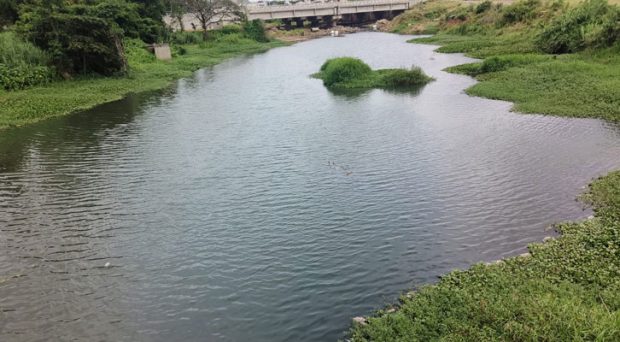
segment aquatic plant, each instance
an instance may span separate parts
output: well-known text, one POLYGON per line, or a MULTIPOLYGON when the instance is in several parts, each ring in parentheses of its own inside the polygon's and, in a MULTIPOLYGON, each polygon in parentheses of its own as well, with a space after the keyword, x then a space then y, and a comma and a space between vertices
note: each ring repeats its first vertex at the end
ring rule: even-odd
POLYGON ((323 80, 324 85, 330 88, 350 89, 361 88, 409 88, 421 86, 433 80, 423 72, 420 68, 416 67, 409 69, 389 69, 373 70, 365 63, 359 59, 350 57, 340 57, 327 60, 321 67, 319 72, 312 76, 323 80))

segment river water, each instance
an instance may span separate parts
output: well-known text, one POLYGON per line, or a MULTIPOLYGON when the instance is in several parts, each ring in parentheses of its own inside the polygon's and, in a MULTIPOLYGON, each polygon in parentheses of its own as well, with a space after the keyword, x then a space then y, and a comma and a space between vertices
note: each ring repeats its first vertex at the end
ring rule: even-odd
POLYGON ((366 314, 396 299, 399 292, 434 280, 449 270, 524 252, 526 244, 552 234, 547 228, 555 222, 589 215, 575 199, 592 178, 620 166, 620 128, 595 120, 558 118, 510 113, 510 103, 466 96, 462 91, 475 82, 470 78, 440 71, 448 66, 470 61, 461 55, 435 53, 432 46, 404 43, 409 37, 376 33, 362 33, 340 38, 324 38, 229 61, 202 71, 162 92, 131 97, 87 112, 0 133, 0 341, 74 340, 149 341, 323 341, 341 339, 353 316, 366 314), (344 55, 360 56, 374 68, 420 66, 437 80, 416 93, 377 90, 342 94, 331 93, 317 80, 309 78, 327 58, 344 55))

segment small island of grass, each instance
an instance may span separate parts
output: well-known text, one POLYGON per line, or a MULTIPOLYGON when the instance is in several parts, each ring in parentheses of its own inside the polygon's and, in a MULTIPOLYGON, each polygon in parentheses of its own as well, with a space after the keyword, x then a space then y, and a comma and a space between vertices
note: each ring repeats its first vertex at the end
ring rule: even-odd
POLYGON ((319 72, 311 76, 322 80, 325 86, 332 89, 365 89, 372 88, 397 89, 418 88, 433 80, 433 78, 429 77, 418 67, 413 67, 410 69, 387 69, 373 70, 365 63, 359 59, 350 57, 340 57, 327 60, 321 67, 319 72))

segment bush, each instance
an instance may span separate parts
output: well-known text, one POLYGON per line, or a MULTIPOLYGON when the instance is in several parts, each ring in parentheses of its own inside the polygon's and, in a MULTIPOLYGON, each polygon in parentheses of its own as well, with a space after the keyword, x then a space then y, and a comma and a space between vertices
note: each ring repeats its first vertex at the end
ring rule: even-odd
POLYGON ((127 66, 124 56, 123 37, 122 31, 115 22, 95 16, 90 12, 93 7, 89 5, 66 5, 50 7, 35 4, 24 8, 21 14, 20 28, 33 43, 50 54, 53 63, 60 72, 71 74, 81 74, 96 73, 104 75, 126 72, 127 66))
POLYGON ((486 0, 476 6, 475 9, 475 13, 478 14, 484 13, 492 7, 492 3, 490 0, 486 0))
POLYGON ((11 66, 12 65, 22 64, 39 65, 47 65, 50 60, 49 55, 31 43, 21 39, 13 32, 4 32, 0 34, 0 63, 11 66))
POLYGON ((540 0, 522 0, 504 8, 501 21, 505 24, 510 24, 514 23, 527 21, 535 17, 537 8, 540 7, 540 0))
POLYGON ((248 21, 244 22, 243 27, 243 32, 246 37, 250 39, 254 40, 258 42, 268 42, 269 40, 265 32, 264 26, 262 21, 257 19, 257 20, 248 21))
POLYGON ((203 41, 203 37, 202 33, 198 32, 192 32, 178 31, 172 33, 170 39, 171 43, 184 45, 189 44, 199 44, 203 41))
POLYGON ((587 0, 554 20, 538 34, 535 40, 536 46, 541 50, 548 53, 567 53, 579 51, 589 47, 605 47, 610 46, 620 41, 620 9, 616 6, 610 5, 604 0, 587 0))
POLYGON ((380 81, 384 87, 389 88, 416 87, 425 84, 432 79, 424 73, 419 67, 413 67, 410 69, 392 69, 384 70, 380 71, 381 77, 380 81))
POLYGON ((5 64, 0 64, 0 87, 6 90, 17 90, 26 88, 32 86, 47 83, 53 80, 55 73, 52 69, 46 66, 22 64, 9 66, 5 64))
POLYGON ((355 79, 359 79, 367 77, 371 74, 372 70, 369 66, 359 59, 350 57, 341 57, 339 58, 329 59, 321 66, 322 78, 325 85, 329 87, 339 83, 350 81, 355 79))

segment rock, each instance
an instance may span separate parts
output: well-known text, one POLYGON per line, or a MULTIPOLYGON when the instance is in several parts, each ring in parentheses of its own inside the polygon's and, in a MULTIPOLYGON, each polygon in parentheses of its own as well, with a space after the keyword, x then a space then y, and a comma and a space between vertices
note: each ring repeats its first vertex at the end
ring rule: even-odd
POLYGON ((529 253, 523 253, 518 256, 522 258, 527 258, 531 257, 531 254, 529 253))
POLYGON ((311 32, 319 32, 319 28, 317 27, 312 27, 311 30, 311 32))
POLYGON ((385 19, 380 19, 382 20, 378 20, 373 26, 374 29, 380 31, 387 30, 388 27, 390 23, 389 21, 385 19))
POLYGON ((357 316, 352 319, 354 323, 362 325, 366 325, 367 324, 367 320, 366 318, 361 316, 357 316))
POLYGON ((484 263, 488 266, 503 264, 505 260, 499 259, 491 262, 484 263))
POLYGON ((594 217, 595 216, 591 215, 589 216, 588 217, 589 221, 590 220, 594 219, 594 217))
POLYGON ((387 308, 386 313, 393 313, 397 310, 393 307, 392 307, 388 309, 387 308))
POLYGON ((110 267, 111 263, 110 265, 110 262, 106 262, 104 266, 106 268, 110 267))
POLYGON ((544 242, 548 242, 554 240, 554 238, 550 236, 548 236, 544 238, 543 241, 544 242))

